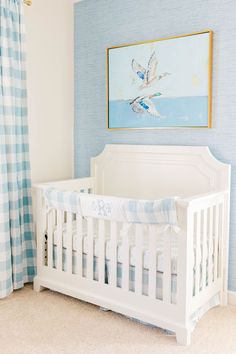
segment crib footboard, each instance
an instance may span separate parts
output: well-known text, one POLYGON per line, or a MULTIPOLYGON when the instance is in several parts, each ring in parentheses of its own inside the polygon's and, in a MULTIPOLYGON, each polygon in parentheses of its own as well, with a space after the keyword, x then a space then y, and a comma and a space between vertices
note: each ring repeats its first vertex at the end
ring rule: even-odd
MULTIPOLYGON (((190 320, 191 316, 213 296, 220 292, 223 303, 226 289, 227 267, 227 250, 225 246, 228 235, 228 194, 224 192, 178 201, 178 210, 181 232, 176 235, 169 231, 161 236, 155 225, 129 224, 123 222, 93 217, 84 218, 78 213, 72 213, 65 209, 47 208, 42 192, 42 188, 38 186, 37 199, 37 236, 38 274, 35 280, 35 289, 40 290, 44 287, 67 294, 171 331, 176 332, 178 342, 182 344, 189 344, 191 331, 190 320)), ((93 192, 93 178, 77 181, 77 190, 93 192)), ((75 191, 72 183, 69 187, 75 191)))

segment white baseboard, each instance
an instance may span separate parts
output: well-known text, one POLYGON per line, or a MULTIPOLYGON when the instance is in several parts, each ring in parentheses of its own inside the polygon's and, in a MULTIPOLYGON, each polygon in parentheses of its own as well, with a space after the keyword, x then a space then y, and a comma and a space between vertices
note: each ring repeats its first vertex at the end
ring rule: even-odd
POLYGON ((228 304, 232 305, 236 305, 236 292, 234 291, 228 291, 228 304))

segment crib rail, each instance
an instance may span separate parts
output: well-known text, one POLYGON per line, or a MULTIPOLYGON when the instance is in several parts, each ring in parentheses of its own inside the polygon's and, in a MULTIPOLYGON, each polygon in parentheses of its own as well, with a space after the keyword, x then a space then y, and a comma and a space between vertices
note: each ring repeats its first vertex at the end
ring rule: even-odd
POLYGON ((62 190, 68 190, 80 192, 93 193, 94 189, 94 178, 92 177, 87 177, 85 178, 73 179, 69 180, 59 181, 50 182, 46 183, 34 184, 33 188, 39 193, 41 193, 46 189, 49 187, 54 188, 56 188, 62 190))

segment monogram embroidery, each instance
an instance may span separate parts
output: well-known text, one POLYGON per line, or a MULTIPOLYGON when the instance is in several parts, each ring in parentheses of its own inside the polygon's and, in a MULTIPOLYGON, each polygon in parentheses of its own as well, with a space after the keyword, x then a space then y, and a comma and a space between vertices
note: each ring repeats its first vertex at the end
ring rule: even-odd
POLYGON ((92 209, 96 212, 97 212, 99 216, 109 216, 107 215, 111 214, 111 203, 105 202, 103 201, 105 200, 99 199, 101 200, 94 201, 92 204, 92 209))

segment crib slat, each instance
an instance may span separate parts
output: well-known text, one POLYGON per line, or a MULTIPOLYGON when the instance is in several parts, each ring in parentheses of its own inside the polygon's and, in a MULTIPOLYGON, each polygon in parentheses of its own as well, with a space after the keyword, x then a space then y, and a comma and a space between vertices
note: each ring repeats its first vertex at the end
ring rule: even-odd
POLYGON ((222 254, 222 250, 224 247, 223 229, 223 225, 224 211, 223 203, 220 203, 219 208, 219 232, 218 236, 219 242, 219 247, 218 264, 218 276, 219 278, 222 277, 223 273, 223 263, 222 254))
POLYGON ((123 237, 122 244, 122 255, 123 257, 122 262, 122 287, 123 289, 128 291, 129 289, 129 242, 128 227, 129 226, 124 224, 125 229, 123 229, 122 233, 123 237))
POLYGON ((203 214, 203 232, 202 247, 203 251, 202 252, 202 289, 203 291, 206 286, 206 269, 207 251, 207 215, 208 217, 207 209, 204 209, 203 214))
POLYGON ((195 296, 199 293, 200 281, 200 271, 201 253, 200 255, 201 249, 201 211, 200 211, 196 213, 196 247, 195 252, 196 250, 195 265, 195 296))
POLYGON ((109 284, 116 287, 117 281, 117 223, 113 221, 112 221, 110 226, 111 228, 111 249, 110 268, 110 279, 109 284))
POLYGON ((163 283, 163 301, 166 303, 171 303, 171 233, 169 232, 168 231, 164 238, 164 251, 163 255, 164 259, 164 264, 163 283))
POLYGON ((90 217, 88 219, 88 243, 87 262, 87 277, 88 279, 93 280, 93 248, 94 224, 94 219, 90 217))
POLYGON ((218 251, 219 233, 219 204, 217 204, 215 208, 215 225, 214 242, 214 281, 216 281, 218 276, 218 251))
POLYGON ((62 262, 63 244, 63 233, 64 215, 64 211, 60 210, 57 210, 57 253, 57 270, 62 271, 62 262))
POLYGON ((135 292, 140 295, 142 295, 142 281, 143 261, 143 226, 140 224, 136 224, 135 233, 135 241, 136 249, 135 247, 136 252, 135 257, 136 262, 135 265, 135 292))
POLYGON ((81 215, 77 213, 76 216, 76 220, 77 238, 77 251, 76 255, 77 259, 76 261, 77 265, 77 275, 80 277, 82 277, 83 265, 83 220, 81 215))
POLYGON ((154 298, 156 298, 156 237, 155 226, 151 225, 149 227, 149 275, 148 282, 149 292, 148 290, 149 297, 154 298))
POLYGON ((73 234, 73 224, 72 226, 73 220, 73 215, 71 212, 67 212, 67 221, 66 240, 66 249, 67 255, 66 259, 67 267, 67 272, 70 274, 72 274, 72 259, 73 255, 72 252, 73 234))
POLYGON ((38 189, 36 191, 36 215, 37 221, 36 225, 37 225, 36 231, 37 237, 37 267, 39 271, 42 267, 47 265, 47 261, 46 244, 47 242, 45 236, 45 232, 47 229, 47 216, 46 212, 47 208, 45 201, 45 199, 42 194, 42 190, 38 189))
POLYGON ((49 268, 52 268, 53 266, 53 239, 54 223, 54 219, 53 210, 50 210, 48 214, 48 224, 47 241, 47 263, 49 268))
POLYGON ((208 243, 209 241, 208 254, 208 286, 210 286, 212 282, 212 259, 213 249, 212 245, 213 241, 213 207, 210 207, 209 210, 209 238, 208 243))
POLYGON ((99 282, 103 284, 104 284, 105 280, 105 222, 103 219, 99 219, 98 229, 98 233, 99 251, 98 265, 99 269, 99 282))
POLYGON ((193 251, 194 219, 194 212, 192 208, 188 207, 186 211, 183 215, 182 226, 183 224, 183 230, 186 236, 183 236, 183 232, 179 232, 178 237, 178 251, 177 274, 177 305, 185 311, 186 307, 191 307, 190 302, 192 297, 193 281, 193 268, 194 264, 193 255, 193 251))
POLYGON ((57 213, 57 210, 55 209, 52 210, 53 215, 53 219, 54 227, 56 226, 56 219, 57 215, 56 217, 57 213))

